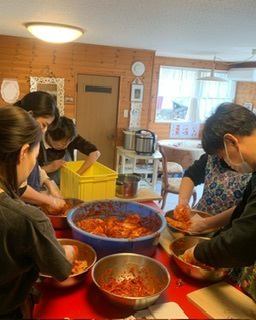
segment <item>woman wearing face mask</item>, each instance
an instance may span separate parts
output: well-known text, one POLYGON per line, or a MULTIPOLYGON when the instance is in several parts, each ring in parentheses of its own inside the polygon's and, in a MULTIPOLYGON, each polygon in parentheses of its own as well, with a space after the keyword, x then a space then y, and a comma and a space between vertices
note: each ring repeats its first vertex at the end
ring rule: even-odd
MULTIPOLYGON (((56 185, 38 165, 37 162, 27 180, 27 186, 21 190, 20 189, 20 194, 23 200, 27 202, 39 205, 46 205, 52 208, 57 210, 61 208, 65 205, 65 201, 61 197, 60 191, 56 185), (49 195, 41 193, 42 186, 48 189, 49 195)), ((59 113, 55 102, 53 98, 50 94, 40 91, 32 92, 26 95, 19 101, 15 105, 20 107, 30 113, 36 120, 39 124, 44 134, 49 126, 53 125, 57 122, 59 117, 59 113)))
POLYGON ((194 187, 203 183, 204 185, 203 193, 201 198, 193 209, 206 212, 212 215, 214 215, 233 207, 241 201, 245 188, 251 177, 251 173, 241 173, 236 171, 231 168, 228 161, 224 149, 214 154, 210 155, 205 153, 191 166, 185 171, 180 187, 178 204, 187 206, 188 205, 193 192, 194 187))
MULTIPOLYGON (((215 267, 252 267, 256 259, 256 172, 256 115, 242 106, 234 104, 228 103, 221 105, 211 117, 206 120, 205 126, 203 131, 202 144, 205 151, 209 154, 214 154, 221 151, 225 154, 227 163, 235 170, 240 173, 253 172, 252 177, 248 184, 244 193, 242 201, 233 209, 227 210, 215 216, 204 219, 200 224, 197 223, 191 226, 191 231, 202 231, 211 228, 225 227, 209 241, 205 241, 188 250, 184 254, 184 259, 191 263, 200 262, 215 267)), ((250 293, 255 300, 256 298, 256 290, 250 293)))
POLYGON ((37 208, 23 203, 17 196, 18 188, 27 178, 34 166, 38 155, 41 136, 42 132, 35 120, 26 112, 22 109, 8 106, 0 108, 0 230, 0 253, 0 319, 13 319, 22 318, 21 308, 32 286, 33 282, 37 279, 39 272, 49 275, 61 281, 67 278, 71 271, 71 264, 74 257, 74 248, 67 247, 63 249, 55 238, 53 230, 48 218, 37 208), (65 252, 69 253, 66 259, 65 252))

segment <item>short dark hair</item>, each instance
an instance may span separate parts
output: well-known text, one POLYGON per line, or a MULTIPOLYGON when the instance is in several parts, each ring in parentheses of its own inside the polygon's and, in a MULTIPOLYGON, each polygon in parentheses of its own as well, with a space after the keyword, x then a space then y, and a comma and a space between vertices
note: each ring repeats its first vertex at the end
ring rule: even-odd
POLYGON ((206 121, 204 127, 202 135, 202 146, 206 153, 211 154, 216 154, 218 151, 223 150, 224 146, 223 139, 225 134, 229 133, 234 135, 241 136, 250 136, 256 128, 256 115, 244 107, 240 105, 232 103, 222 103, 217 109, 214 114, 209 117, 206 121))
POLYGON ((72 120, 64 116, 60 117, 55 127, 54 128, 50 128, 47 130, 47 134, 50 136, 53 141, 58 141, 64 139, 68 139, 73 140, 76 136, 77 135, 76 128, 72 120))
POLYGON ((15 106, 18 106, 27 111, 32 111, 33 115, 34 118, 50 116, 54 118, 53 123, 50 125, 53 127, 55 126, 58 120, 59 116, 59 111, 56 104, 54 97, 48 93, 43 91, 34 91, 36 92, 31 92, 26 95, 20 100, 15 103, 15 106))

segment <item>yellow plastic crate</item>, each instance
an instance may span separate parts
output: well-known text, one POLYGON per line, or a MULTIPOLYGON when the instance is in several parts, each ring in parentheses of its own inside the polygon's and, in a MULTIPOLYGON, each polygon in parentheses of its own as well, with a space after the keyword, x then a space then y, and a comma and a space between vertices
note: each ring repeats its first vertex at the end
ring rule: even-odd
POLYGON ((117 176, 117 172, 105 166, 98 162, 94 163, 83 175, 78 175, 76 172, 80 167, 83 163, 83 161, 75 161, 73 162, 68 162, 61 168, 60 189, 64 198, 77 198, 86 201, 107 199, 115 197, 116 182, 117 176))

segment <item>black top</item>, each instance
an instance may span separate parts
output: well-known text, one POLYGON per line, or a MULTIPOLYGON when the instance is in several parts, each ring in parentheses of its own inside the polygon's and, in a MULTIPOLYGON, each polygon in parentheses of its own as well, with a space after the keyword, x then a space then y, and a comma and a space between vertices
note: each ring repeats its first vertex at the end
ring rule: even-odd
POLYGON ((205 241, 197 245, 194 252, 195 258, 199 261, 215 267, 240 267, 253 265, 256 260, 256 183, 256 173, 253 173, 252 177, 248 184, 244 193, 242 201, 239 203, 234 211, 229 224, 225 228, 225 229, 209 241, 205 241))
POLYGON ((0 318, 4 315, 9 315, 23 303, 32 286, 33 282, 37 279, 39 272, 53 277, 59 280, 63 280, 67 278, 71 271, 71 265, 66 258, 62 247, 55 238, 53 229, 49 220, 44 213, 37 208, 26 204, 19 200, 13 199, 3 191, 0 195, 0 258, 0 318))
MULTIPOLYGON (((97 150, 96 146, 92 144, 79 135, 77 135, 75 139, 68 145, 67 149, 62 150, 57 150, 53 148, 50 148, 46 149, 42 142, 41 144, 38 159, 39 165, 42 166, 46 165, 51 162, 56 160, 63 159, 65 155, 66 150, 69 152, 70 156, 71 159, 74 160, 74 150, 76 149, 82 153, 86 155, 88 155, 92 152, 97 151, 97 150)), ((46 136, 46 142, 47 140, 47 134, 46 136)))
MULTIPOLYGON (((203 154, 199 159, 200 160, 196 160, 188 169, 187 168, 184 174, 184 177, 189 177, 193 182, 195 186, 204 183, 206 174, 206 167, 208 159, 208 155, 207 154, 203 154)), ((223 168, 232 170, 223 159, 220 159, 220 164, 223 168)))

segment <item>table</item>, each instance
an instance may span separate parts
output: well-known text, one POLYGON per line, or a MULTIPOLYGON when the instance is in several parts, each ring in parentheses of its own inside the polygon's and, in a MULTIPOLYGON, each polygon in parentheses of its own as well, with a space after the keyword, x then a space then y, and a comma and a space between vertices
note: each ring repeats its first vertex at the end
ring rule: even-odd
POLYGON ((140 155, 135 152, 136 151, 124 149, 123 147, 119 146, 117 147, 116 160, 116 171, 117 171, 123 174, 126 173, 150 174, 152 174, 152 181, 151 185, 154 190, 156 184, 157 178, 159 161, 162 157, 161 152, 157 151, 151 155, 140 155), (149 167, 140 167, 136 164, 137 160, 153 161, 153 165, 149 167), (126 159, 132 160, 131 161, 131 167, 127 169, 126 163, 126 159), (120 163, 120 169, 119 166, 119 161, 120 163), (121 163, 120 161, 121 158, 121 163))
MULTIPOLYGON (((34 313, 34 318, 48 319, 57 318, 84 318, 99 319, 124 318, 134 313, 129 310, 117 307, 109 302, 99 290, 94 285, 91 278, 90 272, 88 272, 85 277, 84 281, 73 287, 65 288, 58 288, 49 286, 45 284, 41 286, 42 295, 40 302, 35 308, 34 313)), ((205 319, 205 315, 187 300, 186 295, 195 290, 209 285, 209 283, 195 281, 195 280, 185 276, 176 266, 168 254, 159 246, 154 256, 154 258, 163 263, 167 268, 171 277, 171 282, 169 287, 156 303, 173 301, 178 303, 190 319, 205 319)), ((57 237, 71 237, 71 230, 61 230, 56 232, 57 237)), ((159 208, 154 202, 144 204, 159 208)))
POLYGON ((167 157, 168 157, 168 161, 171 161, 179 163, 185 169, 192 165, 194 161, 199 159, 202 154, 204 154, 204 150, 201 146, 201 141, 199 140, 184 140, 169 139, 165 140, 159 140, 157 144, 162 145, 167 147, 169 151, 167 157))

